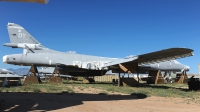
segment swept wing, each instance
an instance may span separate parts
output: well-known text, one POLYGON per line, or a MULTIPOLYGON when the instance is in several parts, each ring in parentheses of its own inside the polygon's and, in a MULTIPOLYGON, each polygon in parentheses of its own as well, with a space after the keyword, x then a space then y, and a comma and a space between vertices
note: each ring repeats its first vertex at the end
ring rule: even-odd
POLYGON ((158 51, 145 54, 132 57, 130 57, 130 58, 118 61, 116 61, 109 63, 105 64, 104 68, 105 67, 115 68, 123 65, 127 65, 130 66, 135 64, 133 63, 140 65, 150 64, 155 63, 166 61, 173 60, 180 58, 189 57, 189 56, 193 56, 193 51, 192 49, 184 48, 169 48, 171 49, 166 49, 158 51))

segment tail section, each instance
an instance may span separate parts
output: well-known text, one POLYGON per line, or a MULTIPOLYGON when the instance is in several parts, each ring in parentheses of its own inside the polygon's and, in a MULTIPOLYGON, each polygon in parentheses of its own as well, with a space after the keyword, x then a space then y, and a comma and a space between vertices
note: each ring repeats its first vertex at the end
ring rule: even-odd
POLYGON ((34 44, 41 44, 30 34, 21 26, 17 24, 13 23, 8 23, 7 27, 9 36, 10 38, 10 42, 13 43, 17 44, 21 43, 34 44))
POLYGON ((5 43, 4 46, 6 46, 14 48, 21 48, 23 49, 25 54, 29 52, 33 52, 31 53, 38 52, 43 52, 43 50, 51 50, 43 46, 30 34, 21 26, 17 24, 13 23, 8 23, 7 27, 10 40, 10 43, 5 43))

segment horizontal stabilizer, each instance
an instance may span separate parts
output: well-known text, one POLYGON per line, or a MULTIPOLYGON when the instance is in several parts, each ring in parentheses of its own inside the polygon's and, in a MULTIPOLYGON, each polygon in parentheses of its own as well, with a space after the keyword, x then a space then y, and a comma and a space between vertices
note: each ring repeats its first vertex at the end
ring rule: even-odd
POLYGON ((18 48, 18 44, 16 43, 5 43, 4 46, 6 46, 14 48, 18 48))

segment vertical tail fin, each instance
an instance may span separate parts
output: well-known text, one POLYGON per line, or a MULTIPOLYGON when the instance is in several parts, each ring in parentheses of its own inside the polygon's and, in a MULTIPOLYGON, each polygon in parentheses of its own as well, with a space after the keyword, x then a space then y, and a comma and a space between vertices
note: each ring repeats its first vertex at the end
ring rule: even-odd
POLYGON ((13 23, 8 23, 7 27, 10 40, 10 43, 5 43, 4 46, 6 46, 14 48, 23 48, 24 52, 24 54, 26 54, 30 52, 34 53, 37 52, 43 52, 48 50, 49 51, 54 51, 50 49, 45 47, 40 43, 30 34, 21 26, 17 24, 13 23))
POLYGON ((7 27, 10 40, 11 43, 22 43, 37 44, 41 44, 30 34, 21 26, 17 24, 13 23, 8 23, 7 27))

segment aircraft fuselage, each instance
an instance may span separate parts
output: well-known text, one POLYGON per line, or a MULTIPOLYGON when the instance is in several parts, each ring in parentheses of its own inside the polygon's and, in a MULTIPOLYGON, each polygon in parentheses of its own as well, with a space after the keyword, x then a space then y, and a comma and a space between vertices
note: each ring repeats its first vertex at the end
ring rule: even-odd
MULTIPOLYGON (((47 53, 35 53, 19 54, 7 55, 3 57, 3 62, 5 63, 17 65, 28 66, 34 65, 39 66, 53 66, 51 67, 59 66, 57 67, 65 65, 70 67, 71 66, 77 66, 77 68, 82 68, 86 70, 90 69, 91 70, 111 70, 108 68, 102 68, 104 65, 113 61, 125 60, 127 59, 117 58, 111 58, 95 56, 86 55, 70 53, 57 52, 53 53, 45 52, 47 53)), ((157 70, 168 71, 177 71, 188 70, 190 69, 189 66, 184 65, 175 60, 170 60, 172 61, 167 61, 158 63, 139 66, 139 71, 157 70)), ((67 70, 71 70, 71 68, 67 70)))
MULTIPOLYGON (((88 69, 88 67, 90 67, 89 69, 99 70, 103 69, 101 67, 105 64, 111 62, 118 59, 114 58, 110 58, 94 56, 77 54, 71 53, 61 53, 63 52, 57 53, 59 52, 54 53, 50 53, 46 52, 48 53, 35 53, 19 54, 7 55, 3 57, 3 62, 5 63, 18 65, 29 66, 33 65, 42 66, 59 66, 63 65, 70 66, 78 66, 79 68, 83 68, 88 69)), ((120 60, 119 58, 118 60, 120 60)))

